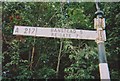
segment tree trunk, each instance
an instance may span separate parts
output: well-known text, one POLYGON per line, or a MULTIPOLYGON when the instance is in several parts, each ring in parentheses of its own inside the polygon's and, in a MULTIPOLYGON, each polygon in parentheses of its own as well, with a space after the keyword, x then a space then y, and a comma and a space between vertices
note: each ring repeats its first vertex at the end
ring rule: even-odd
POLYGON ((59 71, 60 65, 61 56, 63 43, 64 42, 60 41, 60 48, 59 52, 57 65, 56 72, 56 78, 58 78, 59 71))

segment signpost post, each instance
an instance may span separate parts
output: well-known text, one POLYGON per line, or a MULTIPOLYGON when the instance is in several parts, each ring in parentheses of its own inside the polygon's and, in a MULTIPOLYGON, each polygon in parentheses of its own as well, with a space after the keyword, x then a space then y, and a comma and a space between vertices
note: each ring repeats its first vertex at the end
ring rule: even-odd
POLYGON ((105 31, 102 29, 105 29, 105 18, 103 18, 103 13, 98 6, 98 3, 96 3, 97 12, 95 13, 96 17, 94 20, 94 28, 97 30, 98 34, 98 40, 97 38, 96 43, 98 44, 98 48, 99 52, 98 50, 99 58, 99 65, 100 77, 101 81, 110 81, 110 77, 109 72, 107 61, 105 52, 104 39, 101 32, 105 31))

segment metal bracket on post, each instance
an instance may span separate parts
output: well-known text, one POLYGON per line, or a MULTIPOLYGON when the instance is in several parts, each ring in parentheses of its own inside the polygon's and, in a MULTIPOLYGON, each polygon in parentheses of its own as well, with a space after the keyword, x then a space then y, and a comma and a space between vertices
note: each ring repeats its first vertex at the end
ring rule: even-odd
POLYGON ((99 10, 100 11, 98 11, 95 13, 97 17, 98 18, 94 18, 94 29, 96 29, 98 34, 98 36, 96 40, 97 44, 101 42, 107 41, 106 40, 106 38, 105 33, 103 29, 105 29, 105 18, 102 17, 103 13, 103 12, 99 10))
POLYGON ((95 13, 96 18, 94 18, 94 29, 96 29, 98 34, 98 36, 96 40, 97 44, 101 42, 102 42, 106 41, 106 36, 105 38, 104 34, 105 36, 103 28, 104 30, 105 28, 105 18, 103 18, 103 13, 104 15, 103 10, 102 12, 98 6, 98 2, 96 5, 97 9, 97 11, 95 13))
POLYGON ((102 28, 98 28, 97 31, 98 36, 96 40, 95 40, 97 44, 101 43, 105 41, 106 41, 106 36, 105 38, 104 30, 102 28))

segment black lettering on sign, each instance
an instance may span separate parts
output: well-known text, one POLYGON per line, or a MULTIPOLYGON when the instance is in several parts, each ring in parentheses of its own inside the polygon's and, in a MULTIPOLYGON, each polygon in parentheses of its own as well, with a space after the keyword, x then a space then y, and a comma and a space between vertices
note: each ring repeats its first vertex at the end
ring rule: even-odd
POLYGON ((51 32, 53 32, 54 31, 51 27, 51 32))
POLYGON ((54 33, 51 33, 51 36, 54 36, 54 33))
POLYGON ((73 33, 76 33, 76 31, 77 30, 73 29, 73 33))
POLYGON ((71 38, 71 34, 69 34, 70 39, 71 38))
POLYGON ((77 33, 76 35, 77 39, 79 36, 77 33))
POLYGON ((65 37, 67 35, 63 34, 62 37, 65 37))
POLYGON ((35 31, 35 28, 32 28, 32 33, 31 31, 32 35, 35 31))
POLYGON ((59 29, 56 31, 61 32, 61 30, 59 29))
POLYGON ((69 32, 67 33, 72 33, 73 31, 71 28, 70 30, 68 29, 69 32))
POLYGON ((17 29, 16 27, 15 33, 18 33, 19 31, 18 27, 17 29))
POLYGON ((32 33, 31 32, 31 28, 29 28, 29 30, 28 34, 32 33))
POLYGON ((24 34, 25 33, 26 34, 28 30, 28 28, 25 28, 24 34))
POLYGON ((27 34, 34 34, 35 32, 35 28, 25 28, 24 33, 27 34))

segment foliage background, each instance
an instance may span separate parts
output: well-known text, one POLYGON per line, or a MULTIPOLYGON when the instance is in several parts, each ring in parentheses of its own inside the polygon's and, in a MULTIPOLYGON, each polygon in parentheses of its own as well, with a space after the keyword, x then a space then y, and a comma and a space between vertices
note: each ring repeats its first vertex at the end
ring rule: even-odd
MULTIPOLYGON (((98 50, 95 41, 77 40, 49 38, 26 37, 20 36, 15 36, 11 33, 13 33, 13 29, 15 25, 29 26, 46 27, 54 27, 78 29, 87 29, 92 30, 94 29, 93 24, 93 20, 95 16, 96 9, 95 8, 95 4, 93 3, 46 3, 38 2, 40 3, 30 2, 20 2, 22 3, 14 2, 5 2, 2 4, 3 10, 2 20, 3 24, 3 58, 3 78, 8 79, 8 78, 19 79, 62 79, 60 78, 69 79, 99 79, 98 58, 98 50), (33 65, 31 68, 31 62, 32 50, 35 49, 34 57, 33 61, 33 65), (59 62, 60 64, 57 63, 59 62)), ((114 79, 119 79, 120 77, 119 63, 120 61, 119 57, 120 55, 120 34, 119 36, 120 30, 120 14, 119 10, 120 8, 120 4, 118 3, 102 3, 100 4, 101 10, 103 10, 105 14, 104 15, 106 19, 106 29, 107 40, 105 43, 106 49, 106 53, 109 66, 111 78, 114 79)))

